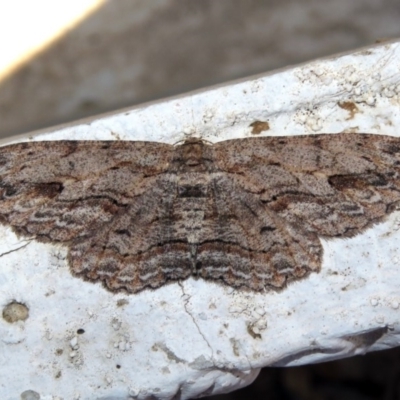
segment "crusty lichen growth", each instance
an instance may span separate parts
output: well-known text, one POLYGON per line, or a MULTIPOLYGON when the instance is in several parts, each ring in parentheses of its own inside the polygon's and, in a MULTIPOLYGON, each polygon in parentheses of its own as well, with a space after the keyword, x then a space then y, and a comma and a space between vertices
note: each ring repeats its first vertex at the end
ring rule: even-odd
POLYGON ((29 310, 27 306, 21 303, 14 301, 5 306, 2 313, 3 319, 9 323, 14 323, 18 321, 25 321, 29 316, 29 310))

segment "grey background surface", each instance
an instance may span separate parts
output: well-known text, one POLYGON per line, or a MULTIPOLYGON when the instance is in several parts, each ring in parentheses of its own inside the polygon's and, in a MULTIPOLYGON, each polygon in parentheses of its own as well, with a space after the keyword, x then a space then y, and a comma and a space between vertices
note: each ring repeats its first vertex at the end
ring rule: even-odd
POLYGON ((369 44, 379 40, 400 36, 400 3, 396 0, 266 0, 219 0, 183 1, 161 0, 110 0, 72 30, 0 83, 0 138, 143 102, 258 73, 369 44))

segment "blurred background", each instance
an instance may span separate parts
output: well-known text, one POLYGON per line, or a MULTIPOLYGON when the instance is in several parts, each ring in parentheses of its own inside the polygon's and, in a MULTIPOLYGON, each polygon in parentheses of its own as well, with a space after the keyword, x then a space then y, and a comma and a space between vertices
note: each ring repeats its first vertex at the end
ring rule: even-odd
POLYGON ((25 132, 124 107, 305 61, 400 36, 400 2, 396 0, 218 0, 184 1, 162 0, 57 0, 15 0, 0 2, 0 137, 25 132))
MULTIPOLYGON (((400 36, 400 2, 396 0, 204 0, 198 1, 148 0, 34 0, 0 1, 0 138, 164 97, 309 60, 400 36)), ((231 394, 215 396, 214 400, 253 399, 339 399, 343 400, 400 399, 400 350, 395 349, 340 361, 288 369, 265 368, 251 386, 231 394)))

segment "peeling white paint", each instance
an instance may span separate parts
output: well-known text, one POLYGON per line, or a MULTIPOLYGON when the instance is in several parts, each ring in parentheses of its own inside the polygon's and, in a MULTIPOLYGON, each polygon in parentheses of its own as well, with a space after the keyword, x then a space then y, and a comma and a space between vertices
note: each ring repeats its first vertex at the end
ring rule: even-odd
MULTIPOLYGON (((395 212, 384 222, 351 239, 324 242, 324 262, 321 272, 291 285, 283 291, 261 294, 241 291, 194 279, 134 295, 112 294, 100 286, 72 277, 68 270, 65 248, 17 238, 8 228, 2 227, 0 233, 0 308, 15 300, 29 308, 29 318, 11 324, 0 318, 0 399, 12 400, 39 394, 41 399, 91 399, 154 398, 171 399, 179 392, 182 399, 230 391, 250 383, 257 375, 260 368, 267 365, 296 365, 333 359, 396 346, 400 344, 400 275, 399 268, 400 212, 395 212)), ((175 143, 193 134, 212 141, 251 136, 250 124, 256 120, 268 122, 270 129, 261 135, 282 135, 350 131, 400 135, 400 43, 393 42, 345 55, 317 61, 282 71, 97 118, 91 122, 33 135, 35 140, 66 139, 154 140, 175 143)))

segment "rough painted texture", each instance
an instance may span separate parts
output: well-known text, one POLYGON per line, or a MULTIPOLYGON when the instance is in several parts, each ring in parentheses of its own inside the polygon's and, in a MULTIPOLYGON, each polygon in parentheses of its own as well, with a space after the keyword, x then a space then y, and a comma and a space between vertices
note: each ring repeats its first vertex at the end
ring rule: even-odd
MULTIPOLYGON (((75 400, 110 399, 188 399, 231 391, 250 383, 262 367, 270 365, 295 366, 341 358, 400 345, 399 311, 400 307, 400 212, 392 212, 386 219, 352 238, 321 240, 324 252, 321 270, 291 284, 283 290, 262 292, 235 289, 202 279, 189 279, 154 290, 145 290, 133 296, 123 291, 116 293, 72 275, 67 260, 68 249, 61 244, 43 243, 14 235, 9 225, 0 226, 0 305, 3 310, 13 302, 25 305, 29 311, 29 318, 12 323, 0 318, 0 399, 18 400, 24 392, 37 393, 42 400, 67 399, 75 400)), ((146 140, 172 144, 182 141, 188 135, 196 135, 210 142, 253 136, 254 121, 268 122, 270 129, 259 134, 273 136, 315 134, 325 132, 367 132, 399 136, 400 128, 399 43, 385 43, 352 54, 342 55, 197 93, 193 93, 72 124, 68 127, 48 129, 44 132, 27 134, 14 141, 72 140, 146 140)))
POLYGON ((317 272, 321 269, 323 250, 319 238, 350 237, 360 233, 393 211, 400 198, 400 140, 389 136, 344 133, 312 136, 251 138, 225 141, 210 145, 198 139, 188 139, 178 146, 149 142, 60 141, 16 144, 0 148, 0 212, 3 222, 12 226, 18 234, 40 240, 65 244, 69 249, 69 263, 73 273, 90 281, 101 281, 110 291, 123 290, 134 294, 146 288, 158 288, 169 282, 184 280, 191 276, 204 278, 237 288, 246 288, 257 291, 283 288, 287 282, 305 277, 310 272, 317 272))

